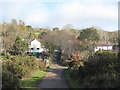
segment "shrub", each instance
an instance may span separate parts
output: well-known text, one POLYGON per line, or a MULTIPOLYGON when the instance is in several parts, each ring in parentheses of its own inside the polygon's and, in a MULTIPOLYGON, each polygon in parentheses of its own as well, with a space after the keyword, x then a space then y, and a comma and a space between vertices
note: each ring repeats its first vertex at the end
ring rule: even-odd
POLYGON ((102 88, 100 87, 105 88, 113 88, 118 87, 116 88, 120 87, 118 83, 120 83, 120 63, 115 53, 111 51, 100 51, 96 52, 93 56, 89 56, 88 60, 85 61, 75 60, 71 62, 71 65, 69 65, 69 68, 71 72, 71 76, 77 79, 78 81, 79 79, 80 84, 81 84, 85 87, 89 88, 93 88, 97 87, 102 88))
POLYGON ((84 67, 79 67, 79 79, 80 83, 84 85, 84 87, 96 87, 111 88, 120 87, 118 84, 118 81, 120 84, 120 78, 119 80, 120 74, 120 64, 117 57, 113 52, 107 51, 101 51, 103 52, 99 52, 95 53, 95 55, 89 58, 87 62, 84 62, 84 67))
POLYGON ((45 70, 46 68, 46 66, 44 62, 40 61, 39 64, 39 69, 41 70, 45 70))
POLYGON ((1 57, 4 59, 10 59, 11 56, 10 53, 2 53, 3 56, 1 57))
POLYGON ((69 63, 69 67, 71 74, 72 77, 75 77, 74 79, 78 79, 76 77, 79 77, 78 70, 80 66, 84 66, 82 59, 81 61, 82 57, 81 59, 81 54, 79 53, 75 53, 71 55, 71 60, 69 60, 70 62, 69 63))
POLYGON ((19 79, 16 77, 18 76, 16 76, 10 72, 8 71, 3 71, 2 74, 2 88, 19 88, 19 79))
POLYGON ((32 56, 27 56, 23 57, 19 56, 14 56, 9 59, 5 60, 4 61, 2 65, 2 68, 4 72, 3 73, 4 78, 3 81, 3 85, 4 87, 9 86, 7 87, 9 88, 11 84, 15 85, 16 87, 18 86, 17 81, 17 80, 21 79, 25 77, 29 77, 32 73, 33 71, 38 70, 45 70, 46 68, 44 63, 36 60, 36 58, 32 56), (14 84, 13 83, 15 83, 16 80, 16 84, 14 84), (15 81, 13 80, 14 78, 15 80, 15 81))

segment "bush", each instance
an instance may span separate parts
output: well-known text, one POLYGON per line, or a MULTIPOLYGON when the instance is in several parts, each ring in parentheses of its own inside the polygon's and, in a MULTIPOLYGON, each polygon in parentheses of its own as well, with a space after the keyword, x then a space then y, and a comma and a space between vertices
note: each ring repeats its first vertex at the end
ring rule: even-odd
POLYGON ((10 59, 11 55, 10 53, 2 53, 2 58, 5 59, 10 59))
POLYGON ((31 67, 27 65, 30 64, 31 64, 30 61, 26 63, 26 61, 31 60, 27 58, 27 59, 19 56, 15 56, 10 59, 12 60, 8 60, 4 63, 3 64, 3 69, 7 68, 5 69, 7 70, 14 74, 19 78, 21 79, 21 78, 29 73, 28 71, 29 71, 30 68, 31 71, 31 67), (28 68, 26 67, 29 67, 29 70, 28 68), (27 70, 27 69, 28 69, 28 70, 27 70))
POLYGON ((8 71, 3 71, 2 74, 2 88, 19 88, 19 79, 16 77, 18 76, 16 76, 10 72, 8 71))
POLYGON ((84 87, 90 87, 94 88, 95 87, 110 88, 120 87, 118 84, 118 81, 120 84, 120 78, 119 80, 120 74, 120 64, 117 57, 113 52, 109 51, 101 51, 103 52, 99 52, 95 53, 95 55, 89 58, 87 62, 84 62, 84 67, 79 67, 79 80, 81 84, 83 84, 84 87))
POLYGON ((44 62, 40 61, 39 64, 39 69, 41 70, 45 70, 46 68, 46 66, 44 62))
POLYGON ((69 68, 71 72, 71 76, 77 79, 78 81, 79 79, 80 85, 81 83, 84 87, 91 88, 99 87, 99 88, 103 87, 101 88, 113 88, 118 87, 116 88, 120 87, 118 83, 120 83, 120 63, 118 59, 118 58, 114 52, 110 51, 99 51, 97 52, 92 56, 89 56, 88 60, 86 61, 78 61, 80 60, 72 62, 71 61, 71 66, 70 64, 69 68))
MULTIPOLYGON (((44 63, 36 60, 36 58, 32 56, 27 56, 23 57, 19 56, 14 56, 9 59, 3 61, 2 68, 4 72, 3 71, 3 75, 5 79, 3 79, 3 86, 5 86, 5 88, 8 84, 8 89, 9 87, 8 83, 9 85, 10 83, 10 85, 14 83, 14 80, 11 79, 13 79, 17 80, 18 79, 22 79, 22 78, 31 76, 32 72, 36 70, 45 70, 46 68, 44 63), (6 80, 8 81, 5 81, 6 80)), ((15 83, 16 87, 17 87, 17 86, 15 83)))
POLYGON ((77 77, 78 70, 80 66, 84 66, 83 63, 83 59, 82 61, 81 54, 79 53, 75 53, 71 55, 71 59, 70 59, 68 64, 69 66, 69 68, 73 76, 77 77))

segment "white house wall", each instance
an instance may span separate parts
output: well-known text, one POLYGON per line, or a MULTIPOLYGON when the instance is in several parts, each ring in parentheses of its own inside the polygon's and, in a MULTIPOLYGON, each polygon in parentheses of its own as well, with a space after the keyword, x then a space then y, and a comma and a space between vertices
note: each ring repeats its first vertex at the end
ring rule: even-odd
POLYGON ((43 52, 44 50, 43 49, 37 50, 37 48, 34 48, 34 50, 30 50, 30 52, 43 52))
POLYGON ((35 39, 35 40, 31 41, 31 44, 29 45, 29 52, 43 52, 45 50, 41 47, 41 43, 38 40, 35 39), (38 50, 39 47, 39 50, 38 50), (31 49, 31 48, 33 48, 31 49), (33 49, 33 50, 32 49, 33 49))
POLYGON ((31 43, 31 48, 40 48, 41 47, 41 43, 35 39, 35 41, 34 39, 31 43))
POLYGON ((103 46, 102 49, 104 50, 108 50, 108 47, 107 46, 103 46))
POLYGON ((112 50, 112 46, 100 46, 96 47, 94 51, 97 52, 95 51, 102 50, 112 50))
POLYGON ((95 52, 99 50, 100 48, 102 51, 102 47, 96 47, 95 50, 95 52))
POLYGON ((110 46, 109 45, 108 50, 112 50, 112 46, 110 46))

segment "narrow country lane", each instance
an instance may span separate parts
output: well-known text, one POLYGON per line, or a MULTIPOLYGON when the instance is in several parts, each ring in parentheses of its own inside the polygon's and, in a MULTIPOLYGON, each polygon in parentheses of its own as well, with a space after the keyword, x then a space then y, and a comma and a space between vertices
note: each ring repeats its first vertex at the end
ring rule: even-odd
POLYGON ((64 69, 68 68, 66 67, 64 67, 57 64, 53 64, 50 69, 48 73, 46 75, 41 81, 38 87, 41 88, 69 88, 65 79, 62 73, 64 69))

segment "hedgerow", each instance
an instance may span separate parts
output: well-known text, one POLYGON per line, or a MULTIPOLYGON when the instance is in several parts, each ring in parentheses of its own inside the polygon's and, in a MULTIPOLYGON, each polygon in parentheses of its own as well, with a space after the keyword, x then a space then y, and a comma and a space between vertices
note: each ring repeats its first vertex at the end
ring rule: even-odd
POLYGON ((79 83, 85 87, 90 88, 120 88, 120 84, 119 86, 120 80, 120 60, 119 62, 118 58, 114 52, 110 51, 99 51, 101 52, 96 52, 94 55, 89 57, 87 61, 83 61, 83 65, 78 65, 78 62, 82 62, 78 60, 76 64, 74 60, 74 66, 73 64, 71 68, 70 66, 71 76, 74 77, 77 81, 78 79, 79 83))
POLYGON ((32 72, 38 70, 45 70, 45 68, 46 68, 44 63, 41 61, 37 61, 35 57, 31 56, 22 56, 24 57, 20 56, 13 56, 9 59, 5 60, 4 59, 2 64, 3 74, 3 88, 9 87, 11 87, 9 86, 14 87, 18 86, 18 83, 15 83, 15 81, 23 78, 27 78, 27 77, 31 76, 32 72), (11 86, 11 84, 12 84, 14 85, 11 86))

